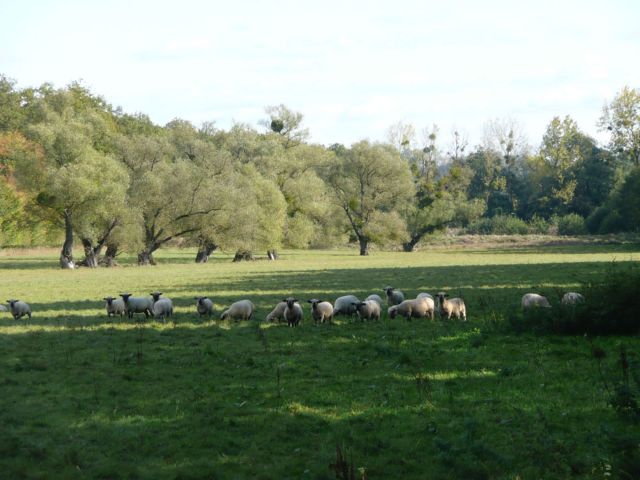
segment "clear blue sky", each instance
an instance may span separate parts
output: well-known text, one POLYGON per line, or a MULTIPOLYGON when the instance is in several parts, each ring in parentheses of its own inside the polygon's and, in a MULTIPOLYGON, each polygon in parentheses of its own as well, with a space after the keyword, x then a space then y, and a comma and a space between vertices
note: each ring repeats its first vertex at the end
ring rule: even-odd
POLYGON ((282 103, 304 114, 314 142, 350 144, 361 139, 384 140, 387 127, 399 121, 412 123, 419 129, 438 123, 444 144, 454 128, 467 132, 472 144, 479 143, 487 119, 511 117, 522 125, 531 145, 538 146, 543 131, 553 116, 571 115, 584 131, 604 140, 595 127, 602 108, 624 85, 640 88, 640 1, 484 1, 265 1, 66 1, 4 0, 0 6, 0 71, 25 87, 50 82, 59 87, 77 79, 125 111, 147 113, 155 123, 164 124, 176 116, 194 122, 215 121, 220 128, 228 128, 233 121, 254 125, 265 116, 263 107, 282 103))

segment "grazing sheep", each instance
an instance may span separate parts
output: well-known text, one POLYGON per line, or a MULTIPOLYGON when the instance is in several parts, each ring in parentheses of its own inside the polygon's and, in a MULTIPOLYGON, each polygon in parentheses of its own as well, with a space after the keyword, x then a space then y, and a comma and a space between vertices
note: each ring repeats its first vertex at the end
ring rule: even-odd
POLYGON ((446 315, 447 319, 450 319, 452 315, 458 319, 462 318, 463 322, 467 320, 466 313, 466 307, 464 302, 461 298, 457 298, 447 299, 448 295, 444 292, 440 292, 436 295, 439 301, 440 309, 440 316, 442 317, 446 315))
POLYGON ((381 305, 374 299, 370 299, 372 300, 367 300, 353 304, 356 309, 357 314, 360 320, 374 320, 380 320, 381 312, 381 305))
POLYGON ((119 315, 121 317, 126 313, 126 309, 124 301, 122 298, 116 298, 109 296, 102 299, 106 301, 105 307, 108 317, 119 315))
POLYGON ((576 304, 584 302, 585 299, 583 295, 579 293, 575 292, 568 292, 563 295, 563 296, 561 300, 561 304, 566 306, 571 305, 576 305, 576 304))
POLYGON ((198 301, 196 305, 197 311, 201 317, 205 315, 209 317, 213 314, 213 302, 207 297, 194 297, 194 299, 198 301))
POLYGON ((389 307, 401 304, 404 300, 404 296, 401 291, 390 286, 386 286, 383 290, 386 294, 387 299, 387 303, 389 307))
POLYGON ((347 315, 351 316, 355 314, 356 310, 353 304, 356 303, 360 303, 360 301, 356 296, 352 295, 348 295, 337 298, 334 303, 333 312, 333 316, 340 315, 347 315))
POLYGON ((130 318, 132 318, 134 313, 144 313, 147 319, 152 313, 153 299, 149 297, 132 297, 130 293, 124 293, 120 295, 124 302, 127 315, 130 318))
POLYGON ((226 318, 237 320, 250 320, 254 312, 254 307, 253 303, 249 300, 241 300, 234 303, 226 310, 222 314, 220 318, 223 320, 228 319, 226 318))
POLYGON ((434 298, 431 294, 424 292, 417 295, 416 299, 427 298, 434 300, 434 298))
POLYGON ((19 300, 12 299, 6 301, 9 305, 9 310, 14 318, 14 319, 18 319, 27 314, 30 320, 32 316, 31 310, 28 304, 24 302, 19 300))
POLYGON ((292 327, 294 326, 298 326, 303 316, 303 311, 302 307, 298 302, 298 300, 292 297, 287 297, 289 298, 283 300, 286 304, 284 314, 284 318, 287 322, 288 326, 292 327))
POLYGON ((284 320, 284 313, 286 306, 286 302, 281 300, 275 307, 267 316, 265 320, 269 322, 278 321, 284 320))
POLYGON ((153 300, 151 311, 155 319, 156 318, 160 318, 164 322, 166 317, 171 317, 173 314, 173 306, 172 301, 168 298, 164 298, 160 299, 162 292, 153 292, 149 294, 152 296, 153 300))
POLYGON ((399 304, 388 308, 388 314, 391 319, 394 319, 398 314, 404 317, 408 320, 412 318, 421 318, 429 316, 433 321, 434 317, 435 305, 433 299, 422 297, 424 298, 406 300, 399 304))
POLYGON ((379 295, 375 294, 371 294, 363 301, 365 302, 371 300, 373 300, 377 302, 381 307, 383 302, 383 301, 381 297, 379 295))
POLYGON ((311 303, 312 309, 312 316, 316 324, 317 322, 324 323, 327 318, 329 323, 332 323, 334 309, 330 302, 320 300, 316 299, 309 299, 308 302, 311 303))
POLYGON ((523 296, 521 302, 523 309, 535 308, 540 307, 547 308, 551 308, 550 304, 546 297, 535 293, 528 293, 523 296))

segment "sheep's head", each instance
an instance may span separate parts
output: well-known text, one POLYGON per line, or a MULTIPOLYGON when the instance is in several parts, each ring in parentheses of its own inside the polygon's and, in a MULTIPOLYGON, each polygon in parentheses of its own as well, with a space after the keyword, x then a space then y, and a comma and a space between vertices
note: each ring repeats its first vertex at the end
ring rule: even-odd
POLYGON ((387 286, 382 290, 385 292, 387 296, 391 295, 391 294, 395 288, 391 286, 387 286))
POLYGON ((109 306, 111 306, 113 301, 116 298, 112 297, 109 296, 102 299, 105 300, 109 306))
POLYGON ((14 306, 19 300, 15 299, 9 299, 11 300, 7 300, 7 302, 10 306, 12 309, 14 306))
POLYGON ((204 302, 204 300, 208 298, 209 297, 194 297, 195 300, 197 300, 197 305, 202 306, 204 302))
POLYGON ((288 298, 282 300, 285 302, 286 302, 288 308, 292 309, 294 304, 297 302, 298 302, 298 300, 292 297, 288 297, 288 298))
POLYGON ((445 297, 448 297, 448 294, 444 292, 438 292, 436 295, 436 296, 441 304, 443 303, 445 297))
POLYGON ((393 306, 388 309, 388 316, 392 319, 394 319, 396 317, 397 313, 397 306, 393 306))
POLYGON ((316 310, 319 303, 321 303, 321 300, 317 299, 309 299, 308 302, 309 303, 311 304, 313 310, 316 310))
POLYGON ((127 303, 130 296, 132 295, 129 293, 123 293, 119 295, 119 296, 123 298, 124 302, 127 303))
POLYGON ((162 292, 159 292, 155 291, 157 292, 152 292, 148 295, 151 295, 154 301, 156 303, 162 294, 162 292))

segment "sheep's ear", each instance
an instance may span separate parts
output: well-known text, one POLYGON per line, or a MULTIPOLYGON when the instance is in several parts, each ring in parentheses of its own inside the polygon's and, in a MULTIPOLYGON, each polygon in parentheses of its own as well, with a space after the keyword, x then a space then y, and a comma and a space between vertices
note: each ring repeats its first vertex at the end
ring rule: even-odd
POLYGON ((314 302, 310 299, 306 301, 309 303, 313 303, 314 302))

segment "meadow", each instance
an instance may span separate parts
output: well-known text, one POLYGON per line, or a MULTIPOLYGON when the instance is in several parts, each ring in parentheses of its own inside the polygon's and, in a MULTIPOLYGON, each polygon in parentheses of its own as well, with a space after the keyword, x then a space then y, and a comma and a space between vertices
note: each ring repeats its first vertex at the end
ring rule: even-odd
POLYGON ((134 267, 134 258, 123 258, 119 268, 58 270, 57 252, 37 251, 0 256, 0 299, 19 298, 31 304, 34 318, 17 320, 0 312, 0 478, 59 478, 224 479, 336 478, 337 446, 359 478, 447 479, 632 478, 639 458, 638 425, 611 407, 611 391, 622 376, 619 353, 622 346, 633 366, 640 361, 640 342, 637 336, 586 337, 514 333, 506 319, 519 308, 521 294, 531 291, 546 294, 554 305, 563 293, 600 278, 608 269, 624 267, 640 260, 640 243, 614 245, 519 246, 448 248, 434 246, 417 253, 376 252, 365 258, 350 250, 281 252, 280 260, 231 263, 231 256, 215 254, 207 265, 195 265, 193 250, 160 250, 156 267, 134 267), (307 298, 330 299, 351 293, 363 298, 389 284, 402 289, 407 297, 443 290, 466 299, 469 322, 390 319, 364 323, 341 317, 334 325, 313 325, 307 298), (177 310, 170 322, 106 317, 102 297, 128 291, 139 296, 158 289, 173 300, 177 310), (305 319, 298 329, 262 321, 277 302, 290 294, 305 302, 305 319), (241 298, 251 298, 258 310, 250 322, 217 321, 222 308, 241 298), (212 320, 197 316, 193 296, 209 295, 217 307, 212 320))

